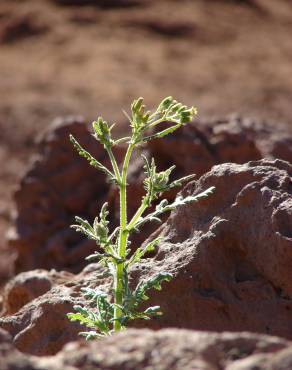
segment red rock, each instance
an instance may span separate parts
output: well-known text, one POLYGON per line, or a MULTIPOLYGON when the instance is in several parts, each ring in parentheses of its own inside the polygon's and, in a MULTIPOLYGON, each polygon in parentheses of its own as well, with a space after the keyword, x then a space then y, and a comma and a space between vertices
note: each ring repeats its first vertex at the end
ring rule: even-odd
MULTIPOLYGON (((93 242, 84 240, 82 236, 69 228, 76 214, 92 221, 98 212, 102 203, 106 200, 110 203, 111 222, 116 225, 119 215, 119 199, 117 190, 105 183, 105 177, 93 168, 73 150, 67 134, 71 131, 93 155, 102 162, 109 164, 103 149, 91 136, 87 127, 81 119, 68 119, 53 124, 39 141, 39 155, 25 175, 15 196, 17 209, 14 229, 10 233, 10 245, 16 248, 18 255, 16 262, 16 272, 37 268, 56 268, 78 272, 85 266, 84 258, 96 248, 93 242)), ((271 125, 234 117, 233 118, 206 122, 199 121, 178 131, 175 137, 167 136, 162 140, 152 140, 142 151, 149 157, 154 156, 159 170, 163 170, 172 164, 176 164, 175 178, 195 173, 200 176, 206 172, 215 164, 234 161, 240 163, 265 157, 282 156, 284 160, 292 159, 291 139, 285 130, 277 127, 277 132, 271 125)), ((130 167, 128 181, 130 185, 128 198, 129 216, 133 214, 139 205, 144 194, 143 184, 144 174, 142 170, 143 163, 137 152, 130 167)), ((134 244, 138 245, 157 227, 149 225, 142 233, 135 237, 134 244)), ((174 199, 176 190, 166 194, 168 199, 174 199)), ((121 147, 121 153, 118 152, 118 158, 125 149, 121 147)))
MULTIPOLYGON (((251 358, 258 353, 267 358, 274 358, 281 355, 291 344, 285 340, 274 337, 264 336, 247 333, 224 333, 220 334, 196 332, 181 330, 168 329, 155 332, 148 330, 130 330, 126 332, 99 342, 91 343, 86 347, 76 343, 66 346, 62 352, 56 357, 61 363, 66 363, 74 368, 80 366, 80 358, 84 367, 97 366, 101 369, 138 370, 143 369, 180 370, 214 370, 220 368, 228 368, 230 364, 234 365, 243 358, 251 358)), ((291 358, 291 348, 289 359, 291 358)))
MULTIPOLYGON (((262 160, 241 165, 225 164, 216 166, 198 180, 187 185, 183 191, 184 195, 196 194, 211 186, 216 186, 216 192, 208 198, 196 203, 179 207, 151 238, 161 234, 164 239, 154 257, 144 259, 142 263, 132 270, 132 285, 136 282, 139 275, 145 278, 162 271, 172 272, 175 278, 170 282, 164 284, 162 291, 150 293, 150 305, 161 305, 164 315, 158 319, 147 322, 135 322, 136 326, 145 326, 157 329, 168 327, 220 331, 247 331, 273 334, 291 339, 292 311, 292 274, 290 266, 292 262, 291 213, 291 180, 292 168, 287 162, 276 160, 262 160)), ((80 288, 84 286, 98 287, 106 291, 110 290, 110 282, 97 265, 91 264, 78 275, 50 272, 48 279, 53 282, 51 290, 32 300, 13 315, 8 315, 0 319, 0 327, 10 332, 17 347, 23 351, 38 354, 48 354, 47 344, 54 338, 56 344, 50 349, 50 353, 54 353, 60 349, 63 344, 75 338, 80 327, 72 325, 64 318, 66 313, 72 310, 73 302, 85 304, 80 294, 80 288)), ((4 307, 9 306, 9 294, 4 300, 4 307)), ((33 294, 27 294, 30 299, 34 298, 33 294)), ((26 281, 17 277, 16 281, 26 281)))
POLYGON ((96 247, 92 241, 85 244, 89 247, 85 249, 82 237, 68 227, 74 220, 74 215, 79 215, 90 219, 94 218, 106 193, 107 186, 103 176, 89 165, 85 159, 79 157, 69 140, 69 133, 73 134, 97 159, 104 160, 103 148, 92 138, 87 127, 81 119, 70 119, 66 121, 57 121, 39 138, 39 154, 24 177, 15 196, 17 211, 15 221, 15 228, 9 233, 10 245, 17 250, 16 272, 37 268, 62 268, 79 270, 85 265, 84 257, 93 251, 96 247), (74 260, 74 256, 79 258, 74 260))
POLYGON ((84 286, 97 287, 97 285, 104 286, 105 291, 109 289, 109 281, 102 276, 98 277, 97 272, 100 268, 94 265, 90 265, 80 274, 76 276, 70 273, 64 272, 37 270, 21 274, 14 278, 7 286, 4 292, 4 297, 2 317, 0 320, 0 327, 10 333, 13 338, 13 342, 16 348, 21 351, 36 355, 52 355, 59 351, 63 345, 78 338, 78 334, 82 328, 79 324, 70 322, 66 314, 73 311, 74 304, 84 304, 83 300, 80 296, 80 288, 84 286))
POLYGON ((36 270, 22 273, 16 276, 16 277, 9 281, 5 288, 4 294, 5 300, 4 298, 5 305, 3 308, 2 315, 10 315, 17 312, 21 308, 26 304, 39 296, 43 295, 52 288, 52 280, 49 275, 47 271, 43 270, 36 270))
POLYGON ((67 370, 104 369, 137 370, 155 369, 164 370, 213 370, 217 369, 236 370, 290 370, 292 356, 291 343, 280 338, 248 333, 227 333, 198 332, 183 330, 169 329, 156 332, 148 330, 130 330, 99 341, 89 343, 79 342, 74 342, 67 345, 56 356, 44 357, 37 357, 23 354, 14 349, 10 343, 0 342, 1 364, 3 370, 16 370, 24 368, 28 370, 67 370))
POLYGON ((195 173, 200 176, 208 171, 214 165, 222 163, 231 162, 242 164, 252 160, 257 160, 265 157, 282 159, 288 161, 292 161, 292 148, 291 135, 285 128, 278 125, 276 129, 270 124, 236 116, 232 116, 228 118, 203 121, 195 121, 193 125, 186 125, 182 129, 178 130, 175 136, 167 136, 162 140, 156 140, 150 141, 148 145, 149 155, 157 159, 157 163, 162 169, 176 163, 178 176, 182 176, 191 173, 195 173))
POLYGON ((157 321, 151 321, 150 326, 157 328, 172 326, 204 330, 229 331, 247 330, 292 338, 290 329, 292 304, 292 275, 291 200, 292 188, 291 181, 292 167, 286 162, 278 160, 263 160, 242 165, 226 164, 216 166, 197 181, 188 184, 182 193, 186 195, 195 194, 211 186, 217 187, 215 193, 208 198, 194 204, 183 206, 173 212, 168 220, 151 238, 159 234, 165 238, 151 264, 145 260, 143 274, 149 277, 159 271, 173 272, 175 279, 164 286, 163 292, 153 293, 151 304, 161 304, 164 315, 157 321))

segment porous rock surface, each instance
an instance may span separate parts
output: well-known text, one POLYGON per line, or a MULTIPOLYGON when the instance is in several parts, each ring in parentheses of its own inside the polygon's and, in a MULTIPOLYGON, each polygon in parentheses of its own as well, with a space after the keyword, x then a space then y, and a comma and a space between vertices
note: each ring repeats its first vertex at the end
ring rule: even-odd
POLYGON ((74 304, 79 304, 84 303, 80 296, 80 288, 86 286, 93 288, 97 287, 106 291, 109 290, 109 280, 103 277, 103 271, 99 272, 100 267, 92 264, 77 275, 67 272, 62 272, 38 270, 23 273, 18 275, 8 283, 4 291, 3 308, 0 320, 0 328, 9 332, 12 337, 15 347, 21 351, 36 355, 52 355, 59 351, 66 343, 77 339, 81 328, 79 324, 70 322, 66 316, 67 313, 72 312, 74 304), (26 299, 19 299, 19 290, 25 298, 26 299), (46 283, 49 283, 51 287, 47 289, 46 283), (34 284, 27 284, 32 280, 34 284))
POLYGON ((97 214, 108 188, 103 175, 88 165, 87 161, 80 157, 73 148, 69 140, 69 133, 73 134, 78 140, 83 145, 100 161, 107 162, 103 149, 93 138, 83 120, 79 118, 69 118, 65 120, 56 120, 52 125, 38 140, 39 152, 21 182, 19 188, 15 194, 15 200, 17 212, 15 219, 15 229, 9 232, 10 245, 17 250, 17 257, 15 265, 16 273, 37 268, 63 268, 68 269, 78 266, 79 270, 84 266, 84 259, 95 247, 94 243, 83 239, 78 233, 69 229, 69 225, 74 223, 74 215, 92 218, 97 214))
POLYGON ((292 363, 292 351, 291 342, 275 337, 246 333, 230 333, 194 332, 185 330, 169 329, 156 332, 148 330, 131 330, 100 341, 88 343, 80 342, 73 342, 64 347, 64 349, 55 356, 49 357, 38 357, 25 355, 17 351, 9 340, 9 336, 4 331, 0 331, 1 370, 18 370, 22 369, 31 370, 73 370, 77 369, 124 370, 213 370, 217 369, 236 370, 280 370, 289 369, 292 363))
POLYGON ((171 283, 165 284, 164 289, 151 298, 153 304, 161 303, 164 314, 157 323, 157 327, 175 326, 209 330, 246 330, 265 333, 291 338, 292 313, 292 200, 291 165, 286 162, 278 160, 260 160, 242 165, 232 164, 224 164, 215 166, 198 180, 190 183, 183 189, 183 195, 195 194, 211 186, 216 186, 215 193, 204 200, 178 208, 152 237, 161 234, 164 238, 155 257, 150 264, 145 261, 143 274, 151 274, 162 270, 174 273, 175 277, 171 283))
MULTIPOLYGON (((160 304, 164 315, 158 319, 134 325, 158 329, 168 327, 220 331, 241 331, 245 330, 281 336, 291 339, 292 313, 292 273, 291 269, 292 251, 291 219, 292 215, 291 197, 292 189, 291 180, 292 168, 288 163, 280 160, 261 160, 241 165, 235 164, 225 164, 215 166, 198 180, 188 184, 183 191, 184 195, 195 194, 211 186, 217 187, 214 194, 196 203, 179 207, 170 217, 151 237, 162 235, 164 239, 159 246, 154 257, 147 258, 132 271, 132 284, 136 282, 139 275, 149 277, 159 272, 165 271, 173 273, 174 277, 172 281, 164 284, 162 291, 150 293, 150 305, 160 304)), ((72 310, 73 302, 82 303, 80 292, 82 286, 98 287, 107 291, 110 289, 110 282, 97 265, 91 264, 79 274, 48 272, 45 280, 51 282, 52 288, 24 305, 17 312, 3 316, 0 320, 0 327, 10 332, 17 347, 23 351, 35 354, 51 354, 57 352, 63 344, 75 338, 79 328, 67 320, 64 315, 72 310), (53 335, 55 344, 52 348, 47 347, 53 335)), ((14 305, 12 293, 16 283, 11 283, 4 298, 4 305, 8 313, 14 305)), ((27 281, 17 277, 16 281, 27 281)), ((35 297, 26 293, 26 297, 35 297)))
MULTIPOLYGON (((15 197, 16 208, 15 227, 9 233, 10 245, 16 249, 17 253, 15 268, 17 272, 38 268, 55 268, 79 272, 84 266, 84 259, 95 247, 94 243, 83 238, 74 231, 69 229, 75 215, 82 216, 92 221, 98 212, 101 205, 105 200, 110 202, 112 221, 116 222, 118 215, 118 192, 106 184, 103 174, 90 167, 87 161, 77 155, 68 139, 69 132, 73 134, 90 153, 103 163, 108 163, 104 150, 90 135, 90 130, 81 118, 68 118, 56 121, 52 125, 41 137, 38 142, 39 153, 23 178, 15 197)), ((288 133, 278 125, 276 129, 271 125, 233 116, 226 119, 215 119, 211 121, 197 121, 178 130, 175 136, 167 136, 162 140, 152 140, 144 150, 144 154, 149 157, 154 156, 160 171, 173 164, 177 167, 175 173, 176 178, 193 173, 200 176, 209 170, 215 164, 228 162, 243 163, 265 157, 282 159, 292 162, 292 140, 288 133)), ((129 213, 133 212, 139 204, 144 191, 142 183, 144 177, 141 159, 137 158, 132 164, 129 170, 129 178, 130 190, 128 199, 129 213)), ((166 196, 171 200, 176 194, 172 192, 166 196)), ((145 240, 146 231, 138 241, 145 240)), ((147 231, 154 230, 148 227, 147 231)))
POLYGON ((17 275, 7 283, 5 287, 4 294, 5 299, 4 301, 5 305, 2 310, 2 315, 10 315, 16 312, 21 308, 27 303, 40 296, 44 294, 51 289, 53 285, 53 281, 49 273, 45 270, 35 270, 21 273, 17 275))

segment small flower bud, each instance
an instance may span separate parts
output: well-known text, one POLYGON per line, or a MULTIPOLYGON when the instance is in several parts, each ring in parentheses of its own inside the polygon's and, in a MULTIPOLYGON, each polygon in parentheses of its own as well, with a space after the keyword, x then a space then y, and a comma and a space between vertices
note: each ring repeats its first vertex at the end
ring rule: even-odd
POLYGON ((169 96, 170 97, 166 97, 161 103, 158 108, 158 111, 163 111, 169 108, 173 102, 173 97, 169 96))
POLYGON ((138 112, 140 109, 143 103, 144 99, 141 97, 140 97, 136 100, 135 100, 132 106, 133 113, 134 112, 138 112))

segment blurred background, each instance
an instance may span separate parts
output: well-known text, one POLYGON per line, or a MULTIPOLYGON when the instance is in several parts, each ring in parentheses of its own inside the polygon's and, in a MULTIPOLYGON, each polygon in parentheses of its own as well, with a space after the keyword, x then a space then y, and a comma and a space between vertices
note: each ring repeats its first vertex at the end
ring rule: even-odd
POLYGON ((287 0, 0 0, 0 193, 0 246, 3 241, 10 217, 13 190, 35 148, 35 139, 57 116, 80 115, 90 122, 100 114, 106 119, 116 121, 120 130, 124 130, 122 109, 127 109, 134 97, 143 96, 150 107, 157 104, 164 96, 171 95, 187 104, 198 107, 200 117, 220 117, 235 112, 240 115, 268 121, 274 124, 283 123, 291 130, 292 114, 292 2, 287 0))

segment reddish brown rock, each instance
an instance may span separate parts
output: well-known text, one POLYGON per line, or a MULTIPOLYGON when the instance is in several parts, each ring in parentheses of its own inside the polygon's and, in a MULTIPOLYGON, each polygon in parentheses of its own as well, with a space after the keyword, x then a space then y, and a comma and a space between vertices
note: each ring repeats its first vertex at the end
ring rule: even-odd
MULTIPOLYGON (((197 174, 197 178, 210 170, 212 166, 222 163, 231 162, 242 164, 246 162, 263 158, 268 158, 273 159, 278 158, 292 163, 292 142, 291 135, 285 128, 278 125, 276 130, 272 124, 242 118, 235 115, 225 119, 217 119, 205 121, 197 121, 190 125, 186 125, 176 132, 175 136, 166 136, 161 140, 156 140, 150 141, 145 149, 144 154, 149 157, 154 157, 159 170, 163 170, 174 164, 177 166, 174 172, 175 179, 181 177, 191 174, 197 174)), ((130 213, 139 206, 142 197, 144 193, 143 184, 144 175, 143 172, 143 160, 137 159, 130 167, 129 173, 130 193, 129 202, 130 213)), ((168 200, 174 200, 177 189, 165 194, 168 200)), ((145 236, 149 235, 148 231, 154 231, 154 228, 148 227, 147 232, 140 237, 139 241, 144 240, 145 236)), ((118 206, 118 201, 116 201, 116 209, 118 206)))
MULTIPOLYGON (((84 239, 69 227, 76 215, 82 216, 92 221, 98 212, 101 205, 105 200, 109 201, 111 209, 111 222, 116 223, 119 216, 119 206, 118 191, 106 185, 104 176, 93 168, 73 150, 68 138, 70 131, 99 161, 109 164, 103 148, 90 136, 90 131, 82 120, 68 119, 54 123, 39 141, 39 155, 25 175, 15 196, 17 209, 14 229, 10 233, 10 245, 16 248, 18 255, 16 262, 16 272, 37 268, 53 268, 70 270, 76 272, 80 271, 84 265, 84 258, 96 247, 93 242, 84 239)), ((216 164, 226 162, 242 163, 264 157, 277 157, 292 161, 292 150, 291 139, 284 129, 277 128, 277 132, 270 125, 234 117, 227 119, 205 122, 199 121, 184 127, 174 136, 167 136, 162 140, 151 141, 143 150, 146 155, 155 157, 160 171, 176 163, 175 178, 196 172, 198 178, 216 164)), ((128 181, 130 185, 128 199, 129 215, 131 215, 139 205, 144 192, 143 185, 144 174, 142 170, 143 163, 137 154, 129 170, 128 181)), ((140 244, 155 228, 147 227, 136 239, 134 244, 140 244)), ((175 196, 175 191, 165 195, 172 200, 175 196)))
MULTIPOLYGON (((205 121, 196 121, 191 125, 186 125, 176 132, 175 136, 166 136, 161 140, 156 140, 150 141, 145 149, 144 154, 149 157, 154 157, 159 170, 163 170, 175 164, 176 168, 174 172, 176 178, 191 174, 195 174, 199 177, 211 169, 212 166, 222 163, 231 162, 242 164, 246 162, 263 158, 280 159, 291 162, 292 160, 292 141, 291 136, 284 127, 278 126, 276 131, 272 124, 269 124, 235 116, 224 119, 217 119, 205 121)), ((137 160, 130 166, 129 177, 129 182, 132 186, 131 190, 133 195, 130 199, 130 208, 136 208, 143 193, 143 161, 137 160)), ((168 199, 174 199, 176 191, 167 194, 168 199)))
POLYGON ((3 308, 2 315, 10 315, 17 312, 21 308, 26 304, 36 298, 44 294, 51 289, 53 284, 52 279, 47 271, 43 270, 35 270, 33 271, 25 272, 18 275, 11 280, 9 282, 6 286, 4 292, 4 299, 5 305, 3 308))
POLYGON ((17 211, 15 221, 15 228, 9 232, 10 245, 17 250, 16 272, 28 270, 35 268, 52 268, 81 269, 84 264, 84 259, 95 247, 94 243, 85 240, 74 231, 68 228, 73 223, 75 214, 83 217, 94 218, 107 191, 107 187, 103 175, 91 167, 84 159, 79 157, 69 140, 69 133, 75 135, 82 144, 98 159, 104 161, 104 153, 101 147, 92 137, 85 123, 80 119, 69 119, 65 121, 56 121, 39 140, 39 154, 24 177, 15 195, 15 199, 17 211))
POLYGON ((151 275, 159 271, 172 272, 175 276, 172 282, 165 285, 163 291, 152 295, 152 303, 157 304, 161 303, 164 314, 157 322, 152 321, 151 325, 156 328, 172 326, 206 330, 222 330, 238 331, 245 330, 266 333, 291 338, 292 312, 292 245, 291 224, 292 206, 291 202, 292 186, 291 182, 292 168, 287 162, 276 160, 263 160, 242 165, 226 164, 216 166, 197 181, 190 183, 183 191, 184 196, 195 194, 211 186, 217 187, 215 193, 208 198, 196 203, 178 208, 153 236, 160 234, 165 238, 155 258, 150 263, 145 260, 143 274, 151 275))
MULTIPOLYGON (((165 271, 173 273, 174 277, 170 283, 165 283, 162 291, 152 291, 150 304, 160 304, 164 315, 158 319, 147 322, 136 322, 135 325, 156 328, 175 327, 193 329, 223 331, 249 331, 273 334, 291 339, 292 311, 292 274, 290 266, 292 262, 291 213, 291 179, 292 169, 288 163, 280 160, 263 160, 242 165, 232 164, 218 165, 198 180, 191 183, 182 191, 184 195, 195 194, 211 186, 216 186, 216 192, 208 198, 197 203, 179 207, 152 237, 161 234, 164 238, 155 256, 147 258, 131 272, 133 285, 139 276, 148 277, 159 272, 165 271)), ((110 283, 98 265, 91 264, 78 275, 51 272, 47 277, 53 282, 51 290, 26 304, 15 314, 0 319, 0 327, 9 331, 19 349, 36 354, 47 354, 47 344, 55 337, 55 344, 50 353, 56 352, 64 343, 75 338, 78 331, 78 326, 71 325, 65 317, 65 313, 72 310, 73 302, 84 303, 79 290, 84 286, 98 287, 109 291, 110 283)), ((4 307, 9 306, 9 294, 4 298, 4 307)), ((26 295, 33 298, 33 294, 26 295)))
POLYGON ((38 355, 51 355, 60 350, 64 344, 77 338, 80 327, 69 322, 65 313, 72 312, 74 301, 68 294, 59 288, 53 288, 48 296, 44 295, 26 305, 14 315, 2 318, 0 326, 12 335, 14 344, 20 351, 38 355))
POLYGON ((55 356, 45 357, 37 357, 22 354, 13 348, 10 343, 2 342, 0 333, 1 370, 17 370, 21 369, 32 370, 81 370, 85 369, 154 370, 213 370, 217 369, 234 370, 286 370, 290 369, 292 358, 291 342, 279 338, 248 333, 227 333, 218 334, 210 332, 206 333, 172 329, 155 332, 148 330, 130 330, 106 339, 89 343, 79 342, 70 343, 59 353, 55 356))
MULTIPOLYGON (((49 365, 55 362, 79 369, 81 358, 82 368, 97 367, 101 369, 138 370, 142 369, 181 370, 192 370, 197 369, 202 370, 229 369, 229 366, 238 364, 244 359, 251 359, 257 355, 271 359, 281 355, 289 348, 290 343, 279 338, 243 333, 224 333, 220 334, 196 332, 181 330, 164 330, 156 332, 148 330, 131 330, 100 342, 91 343, 86 346, 76 343, 68 345, 55 359, 44 359, 43 363, 49 365)), ((291 349, 289 358, 291 358, 291 349)))
POLYGON ((12 343, 12 338, 10 334, 6 331, 0 328, 0 366, 1 370, 13 370, 18 368, 14 365, 15 363, 20 361, 20 358, 24 360, 25 356, 16 351, 12 343))
POLYGON ((59 351, 63 345, 78 338, 78 334, 82 329, 80 325, 70 322, 66 316, 66 314, 73 311, 73 304, 84 304, 83 300, 80 296, 80 288, 86 286, 94 288, 98 286, 105 290, 109 290, 109 282, 98 266, 91 263, 83 272, 76 276, 67 272, 62 272, 38 270, 23 273, 14 278, 6 287, 4 294, 2 318, 0 318, 0 327, 11 334, 15 347, 21 351, 36 355, 52 355, 59 351))
POLYGON ((0 329, 0 344, 2 345, 3 343, 7 344, 5 343, 12 343, 12 338, 8 332, 2 329, 0 329))
POLYGON ((154 140, 148 143, 148 147, 149 155, 157 158, 157 162, 161 169, 176 163, 178 173, 182 176, 191 173, 195 173, 200 176, 208 171, 214 165, 222 163, 231 162, 242 164, 246 162, 263 158, 276 158, 288 161, 292 161, 292 148, 291 135, 285 128, 278 125, 276 130, 272 124, 260 122, 246 118, 242 118, 235 115, 225 119, 217 119, 205 121, 195 121, 193 125, 186 125, 182 129, 178 130, 175 136, 167 136, 162 140, 154 140))

